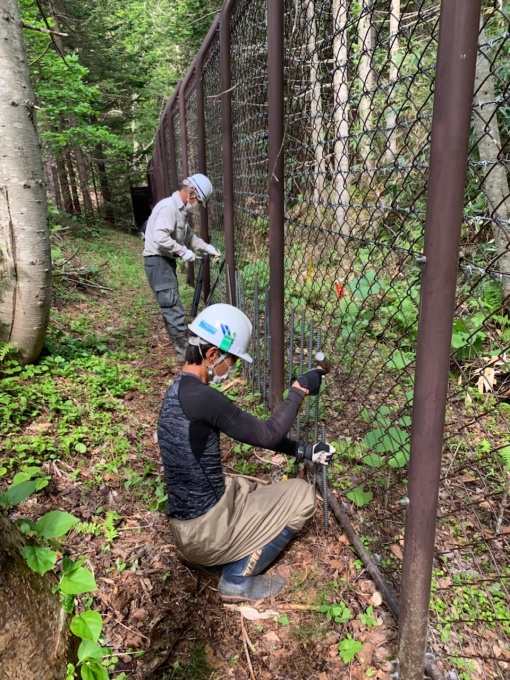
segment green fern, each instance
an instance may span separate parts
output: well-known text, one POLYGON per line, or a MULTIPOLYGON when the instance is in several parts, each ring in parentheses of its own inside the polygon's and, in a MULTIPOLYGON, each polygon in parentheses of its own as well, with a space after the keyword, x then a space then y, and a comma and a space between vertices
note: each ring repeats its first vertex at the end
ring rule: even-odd
POLYGON ((487 308, 492 312, 496 311, 502 307, 504 300, 504 294, 502 286, 500 282, 495 280, 488 280, 483 286, 482 297, 483 295, 483 301, 487 308))
POLYGON ((510 446, 505 447, 499 451, 500 454, 504 464, 507 471, 510 472, 510 446))
POLYGON ((17 352, 18 348, 14 345, 10 343, 5 343, 0 341, 0 363, 4 361, 9 354, 13 354, 17 352))

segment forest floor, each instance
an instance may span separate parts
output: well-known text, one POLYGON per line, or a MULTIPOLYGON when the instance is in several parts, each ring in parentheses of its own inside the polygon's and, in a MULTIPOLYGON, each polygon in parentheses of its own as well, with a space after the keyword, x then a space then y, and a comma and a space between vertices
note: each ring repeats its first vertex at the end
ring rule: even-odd
MULTIPOLYGON (((89 599, 81 595, 77 610, 89 605, 103 615, 105 643, 111 651, 110 676, 151 680, 176 678, 217 680, 224 678, 319 680, 341 678, 389 680, 395 668, 397 625, 333 516, 327 535, 323 530, 321 498, 314 518, 270 570, 288 577, 289 587, 277 598, 248 606, 224 605, 216 591, 218 577, 191 571, 179 561, 164 511, 164 489, 158 445, 155 437, 159 407, 170 381, 179 373, 180 365, 166 335, 159 312, 145 278, 141 257, 142 243, 137 237, 115 231, 101 231, 89 237, 69 237, 60 243, 61 261, 46 351, 60 371, 50 378, 48 372, 26 375, 26 391, 38 389, 41 396, 53 392, 53 401, 45 395, 8 430, 12 472, 26 465, 40 465, 51 480, 48 486, 18 507, 14 515, 36 519, 52 509, 68 511, 81 520, 64 539, 65 550, 74 559, 82 555, 94 574, 98 587, 89 599), (63 396, 57 409, 55 393, 63 396)), ((280 478, 286 463, 280 455, 255 450, 250 457, 249 474, 266 482, 280 478)), ((239 474, 239 453, 234 450, 236 443, 222 436, 225 472, 239 474)), ((253 406, 249 389, 236 380, 236 402, 253 406)), ((180 273, 181 295, 188 308, 193 292, 180 273)))

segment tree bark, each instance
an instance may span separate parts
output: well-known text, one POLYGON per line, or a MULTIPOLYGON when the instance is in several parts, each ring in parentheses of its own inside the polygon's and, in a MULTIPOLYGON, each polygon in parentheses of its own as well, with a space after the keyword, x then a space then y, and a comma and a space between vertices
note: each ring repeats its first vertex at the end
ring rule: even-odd
POLYGON ((2 623, 0 630, 0 680, 11 680, 16 677, 25 680, 61 680, 66 677, 66 668, 68 659, 72 654, 73 639, 69 629, 69 618, 64 611, 57 595, 51 591, 55 581, 50 574, 41 576, 30 569, 20 553, 20 549, 25 543, 16 526, 4 515, 0 514, 0 619, 2 623))
POLYGON ((391 0, 389 23, 390 58, 389 79, 390 86, 388 97, 388 111, 386 119, 387 139, 386 164, 392 164, 396 161, 398 154, 397 129, 396 92, 399 68, 397 62, 397 57, 400 47, 398 33, 401 15, 400 0, 391 0))
POLYGON ((376 79, 373 63, 373 58, 375 42, 375 27, 373 21, 373 0, 363 0, 361 4, 361 13, 358 28, 359 52, 359 63, 358 74, 361 90, 361 95, 359 107, 360 139, 358 146, 358 151, 362 166, 366 172, 370 170, 371 162, 370 157, 372 137, 371 132, 373 126, 372 121, 372 102, 376 79))
POLYGON ((76 174, 74 170, 73 162, 69 148, 65 153, 66 163, 67 168, 70 181, 71 191, 72 195, 73 211, 71 211, 75 214, 81 214, 81 207, 78 195, 77 189, 76 174))
POLYGON ((308 53, 307 57, 310 63, 309 71, 310 91, 310 105, 312 146, 314 150, 315 168, 314 197, 318 205, 322 200, 326 178, 326 167, 324 143, 324 131, 321 82, 320 77, 320 62, 317 44, 317 28, 315 6, 315 0, 308 0, 306 7, 306 18, 308 33, 308 53))
POLYGON ((484 31, 482 26, 479 36, 480 49, 476 69, 474 104, 473 108, 474 124, 478 145, 480 160, 487 164, 482 182, 482 186, 489 205, 491 224, 497 256, 495 266, 500 272, 507 274, 503 279, 503 285, 506 307, 510 306, 510 250, 510 192, 505 165, 499 160, 502 149, 497 113, 497 105, 493 80, 491 72, 491 63, 484 51, 486 40, 484 31))
POLYGON ((18 347, 24 362, 34 361, 40 354, 49 318, 51 291, 51 270, 50 241, 47 217, 46 197, 40 146, 34 118, 34 96, 31 87, 17 0, 4 0, 0 14, 0 257, 0 341, 12 343, 18 347))
POLYGON ((63 210, 63 203, 61 189, 59 179, 59 175, 57 165, 55 159, 50 159, 51 169, 50 167, 52 177, 53 191, 55 199, 55 203, 58 210, 61 211, 63 210))
POLYGON ((347 71, 347 32, 346 28, 347 18, 347 6, 345 0, 333 0, 332 6, 334 33, 333 45, 334 71, 333 81, 334 95, 334 119, 335 127, 334 160, 335 166, 333 170, 336 198, 336 230, 346 236, 350 233, 349 226, 347 219, 347 212, 349 204, 348 178, 349 170, 349 152, 348 148, 349 114, 347 71))
POLYGON ((56 158, 56 165, 58 173, 58 177, 63 199, 63 208, 66 213, 71 214, 73 213, 73 203, 64 159, 61 152, 59 152, 56 158))
POLYGON ((106 165, 104 159, 103 149, 101 145, 98 145, 96 149, 97 156, 96 163, 99 175, 99 181, 103 205, 103 212, 105 220, 113 226, 115 223, 115 218, 113 208, 112 198, 106 170, 106 165))

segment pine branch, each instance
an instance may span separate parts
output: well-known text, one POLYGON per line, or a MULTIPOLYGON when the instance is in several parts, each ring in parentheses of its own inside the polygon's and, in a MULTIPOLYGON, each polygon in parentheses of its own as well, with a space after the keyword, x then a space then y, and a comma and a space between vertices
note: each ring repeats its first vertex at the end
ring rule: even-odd
POLYGON ((23 28, 33 30, 44 34, 53 36, 54 35, 62 37, 68 37, 68 34, 57 31, 36 26, 27 23, 23 21, 22 24, 23 28))

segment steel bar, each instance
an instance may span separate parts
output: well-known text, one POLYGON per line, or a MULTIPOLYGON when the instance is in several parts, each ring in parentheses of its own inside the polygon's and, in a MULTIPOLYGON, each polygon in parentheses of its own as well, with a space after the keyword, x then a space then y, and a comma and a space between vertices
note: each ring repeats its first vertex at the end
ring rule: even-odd
POLYGON ((295 315, 295 311, 293 308, 290 313, 290 318, 289 341, 289 389, 293 381, 293 372, 294 350, 294 333, 295 315))
MULTIPOLYGON (((324 464, 322 466, 322 478, 323 500, 323 516, 324 530, 327 534, 329 530, 329 505, 328 501, 329 499, 328 476, 328 465, 324 464), (324 493, 324 490, 327 490, 327 493, 324 493)), ((322 427, 321 437, 322 441, 326 442, 326 433, 325 424, 322 427)))
MULTIPOLYGON (((314 329, 314 325, 313 322, 310 322, 308 330, 309 335, 308 338, 308 344, 307 367, 308 371, 312 369, 313 359, 314 329)), ((306 397, 305 410, 305 441, 309 441, 309 431, 311 407, 311 401, 309 396, 306 397)))
MULTIPOLYGON (((323 480, 321 479, 320 486, 323 497, 327 496, 328 504, 337 520, 345 532, 350 542, 362 560, 376 587, 397 622, 399 621, 400 609, 398 601, 377 566, 376 562, 361 540, 358 536, 345 511, 327 486, 325 491, 323 486, 323 480)), ((427 655, 425 662, 425 670, 432 680, 446 680, 438 667, 434 658, 427 655)), ((305 461, 306 467, 312 471, 313 465, 311 462, 305 461)), ((423 680, 423 671, 420 679, 423 680)))
POLYGON ((433 113, 424 252, 426 262, 423 269, 418 332, 408 489, 409 502, 406 513, 404 553, 398 651, 400 680, 422 680, 425 658, 442 451, 459 251, 475 72, 481 0, 443 0, 441 4, 440 25, 433 113))
POLYGON ((268 0, 267 5, 268 85, 268 153, 269 193, 270 275, 271 307, 271 389, 270 402, 273 407, 281 402, 284 389, 284 143, 284 45, 283 41, 284 31, 284 0, 268 0))

